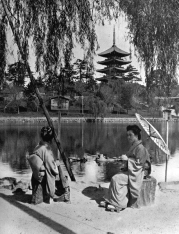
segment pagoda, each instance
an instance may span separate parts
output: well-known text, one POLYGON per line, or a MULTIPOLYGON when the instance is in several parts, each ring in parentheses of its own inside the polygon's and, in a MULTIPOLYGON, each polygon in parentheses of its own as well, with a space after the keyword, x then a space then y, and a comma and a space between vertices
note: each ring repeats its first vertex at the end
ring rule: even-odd
POLYGON ((123 77, 124 76, 120 75, 128 72, 128 70, 122 66, 132 63, 131 62, 124 59, 126 57, 130 55, 130 53, 128 53, 122 50, 115 45, 115 29, 114 27, 113 36, 113 43, 112 47, 111 47, 105 51, 99 54, 98 55, 105 58, 105 60, 97 62, 99 63, 97 64, 105 65, 106 67, 102 69, 98 69, 97 72, 99 72, 105 74, 104 76, 96 79, 97 80, 103 82, 107 82, 111 80, 123 79, 128 81, 131 78, 123 77))

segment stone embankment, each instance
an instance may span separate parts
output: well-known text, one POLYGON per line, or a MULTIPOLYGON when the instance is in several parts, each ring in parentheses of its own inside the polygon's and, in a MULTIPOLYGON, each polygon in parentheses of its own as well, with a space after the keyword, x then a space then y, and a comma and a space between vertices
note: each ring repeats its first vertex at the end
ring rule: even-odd
MULTIPOLYGON (((136 118, 129 117, 125 118, 115 117, 102 118, 84 117, 62 117, 60 121, 66 123, 70 123, 74 122, 78 123, 83 122, 94 122, 113 123, 118 123, 133 122, 137 122, 136 118)), ((43 124, 47 121, 45 117, 0 117, 0 124, 30 124, 41 123, 43 124)), ((145 118, 148 120, 153 122, 164 121, 166 121, 162 118, 145 118)), ((54 123, 58 123, 58 117, 53 117, 51 118, 53 122, 54 123)), ((179 119, 174 119, 174 118, 169 121, 178 121, 179 119)))

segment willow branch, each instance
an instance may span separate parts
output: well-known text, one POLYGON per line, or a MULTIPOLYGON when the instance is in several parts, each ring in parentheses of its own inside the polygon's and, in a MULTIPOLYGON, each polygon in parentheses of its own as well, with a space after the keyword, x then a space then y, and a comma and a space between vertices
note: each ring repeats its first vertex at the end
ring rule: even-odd
POLYGON ((25 54, 21 45, 21 43, 18 34, 15 29, 12 21, 11 18, 12 17, 10 12, 8 9, 7 4, 5 0, 1 0, 3 7, 12 31, 16 42, 20 53, 23 61, 26 67, 27 72, 31 81, 33 86, 34 86, 35 92, 38 99, 41 107, 43 110, 45 116, 49 125, 52 129, 54 133, 54 139, 63 161, 65 165, 70 177, 72 181, 75 181, 75 178, 71 169, 69 162, 64 153, 62 150, 60 142, 54 129, 53 123, 50 117, 48 110, 47 110, 42 98, 40 94, 39 90, 36 85, 36 82, 31 70, 25 54))

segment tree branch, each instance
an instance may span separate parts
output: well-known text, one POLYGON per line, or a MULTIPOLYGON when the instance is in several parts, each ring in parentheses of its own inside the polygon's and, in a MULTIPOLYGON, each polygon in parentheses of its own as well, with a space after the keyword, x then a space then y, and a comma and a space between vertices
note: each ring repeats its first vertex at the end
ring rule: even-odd
POLYGON ((54 132, 54 139, 63 161, 65 165, 70 177, 72 181, 75 181, 75 178, 71 169, 69 162, 64 153, 62 150, 61 145, 59 141, 56 133, 54 129, 53 123, 51 119, 41 96, 39 90, 36 85, 35 79, 33 75, 27 60, 26 56, 24 52, 17 33, 14 27, 13 23, 11 19, 11 14, 8 9, 7 4, 5 0, 1 0, 5 13, 7 17, 12 31, 16 42, 20 53, 26 67, 27 72, 34 87, 35 91, 36 94, 42 109, 49 125, 52 129, 54 132))

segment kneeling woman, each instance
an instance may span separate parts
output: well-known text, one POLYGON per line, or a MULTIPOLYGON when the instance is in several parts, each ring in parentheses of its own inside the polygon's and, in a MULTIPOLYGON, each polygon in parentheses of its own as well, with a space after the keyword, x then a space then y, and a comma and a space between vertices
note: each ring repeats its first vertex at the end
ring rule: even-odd
POLYGON ((50 201, 50 197, 53 198, 55 193, 55 181, 56 177, 59 173, 58 170, 51 147, 52 142, 53 138, 53 132, 51 128, 49 127, 43 127, 40 132, 41 140, 39 144, 35 147, 33 154, 30 155, 28 159, 29 162, 33 172, 31 181, 32 187, 32 199, 31 203, 37 204, 42 202, 43 201, 49 203, 50 201))
MULTIPOLYGON (((124 172, 120 172, 112 177, 108 191, 108 193, 104 196, 105 202, 99 204, 107 206, 107 210, 114 207, 117 211, 124 209, 128 206, 132 206, 136 202, 140 192, 144 175, 144 166, 146 161, 150 162, 149 154, 146 148, 142 145, 141 136, 141 129, 136 125, 128 125, 127 128, 127 137, 130 144, 131 145, 129 151, 127 152, 125 160, 128 160, 128 170, 124 172)), ((125 158, 121 158, 122 160, 125 158)))

